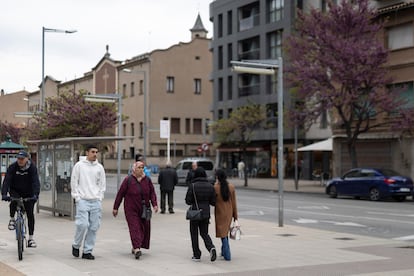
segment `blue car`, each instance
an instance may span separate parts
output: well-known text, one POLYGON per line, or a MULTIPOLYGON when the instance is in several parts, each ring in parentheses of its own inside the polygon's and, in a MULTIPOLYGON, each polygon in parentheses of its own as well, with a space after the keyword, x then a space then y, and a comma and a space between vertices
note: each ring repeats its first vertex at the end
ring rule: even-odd
POLYGON ((342 177, 334 178, 328 181, 326 185, 326 192, 330 197, 335 198, 341 195, 348 196, 352 196, 356 198, 366 197, 373 201, 377 201, 384 198, 392 198, 397 201, 404 201, 407 196, 411 196, 413 192, 413 182, 411 178, 402 175, 392 170, 388 169, 362 168, 354 168, 345 173, 342 177))

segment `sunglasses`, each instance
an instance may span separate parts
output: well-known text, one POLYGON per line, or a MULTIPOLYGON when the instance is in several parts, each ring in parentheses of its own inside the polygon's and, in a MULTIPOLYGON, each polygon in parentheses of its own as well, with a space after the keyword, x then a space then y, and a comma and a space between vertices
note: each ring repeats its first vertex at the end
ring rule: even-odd
POLYGON ((144 167, 140 166, 141 167, 136 167, 139 169, 144 169, 144 167))

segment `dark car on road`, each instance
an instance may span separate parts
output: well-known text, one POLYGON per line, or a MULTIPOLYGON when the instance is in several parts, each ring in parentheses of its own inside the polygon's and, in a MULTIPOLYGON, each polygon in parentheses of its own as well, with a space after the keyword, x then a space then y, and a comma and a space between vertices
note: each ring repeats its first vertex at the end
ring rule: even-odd
POLYGON ((384 198, 392 198, 397 201, 404 201, 407 196, 411 196, 413 192, 413 180, 409 177, 403 176, 399 173, 393 170, 389 169, 361 168, 354 168, 345 173, 342 177, 334 178, 328 181, 326 185, 326 194, 333 198, 340 196, 351 196, 357 198, 368 198, 373 201, 377 201, 384 198))

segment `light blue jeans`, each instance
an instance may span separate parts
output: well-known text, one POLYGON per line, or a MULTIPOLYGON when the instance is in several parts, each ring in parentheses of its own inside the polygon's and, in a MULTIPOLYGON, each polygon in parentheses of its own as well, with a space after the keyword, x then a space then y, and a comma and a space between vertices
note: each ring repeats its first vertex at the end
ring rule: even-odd
POLYGON ((84 242, 83 249, 84 254, 91 253, 94 247, 96 239, 96 233, 100 226, 102 213, 101 206, 101 201, 97 200, 84 200, 80 199, 76 204, 76 215, 75 220, 76 230, 74 239, 73 243, 73 247, 78 249, 82 246, 82 241, 84 242))
POLYGON ((225 260, 230 261, 231 259, 231 254, 230 250, 229 241, 228 237, 223 237, 225 238, 221 238, 222 244, 221 251, 223 256, 225 260))

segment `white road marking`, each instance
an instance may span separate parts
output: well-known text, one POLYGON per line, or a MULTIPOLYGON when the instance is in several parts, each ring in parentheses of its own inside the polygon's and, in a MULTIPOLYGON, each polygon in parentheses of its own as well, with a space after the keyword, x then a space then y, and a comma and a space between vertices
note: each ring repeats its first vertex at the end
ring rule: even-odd
POLYGON ((414 241, 414 235, 409 235, 411 236, 405 236, 393 238, 393 240, 404 241, 414 241))
POLYGON ((307 223, 318 223, 318 220, 308 219, 298 218, 300 219, 296 219, 296 221, 294 218, 294 220, 295 222, 304 224, 307 223))
POLYGON ((408 217, 414 217, 414 214, 405 214, 395 213, 379 212, 366 212, 369 214, 385 215, 392 216, 408 217))
POLYGON ((299 206, 296 208, 301 209, 312 209, 325 210, 329 210, 330 208, 326 206, 299 206))

